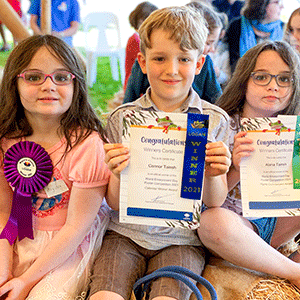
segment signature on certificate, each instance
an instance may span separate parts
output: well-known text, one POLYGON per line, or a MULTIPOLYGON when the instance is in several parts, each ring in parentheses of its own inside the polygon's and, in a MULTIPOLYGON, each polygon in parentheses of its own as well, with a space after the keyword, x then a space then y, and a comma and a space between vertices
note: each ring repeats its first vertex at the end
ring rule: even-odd
POLYGON ((168 199, 162 199, 164 198, 168 198, 176 195, 174 194, 170 194, 168 195, 158 196, 147 201, 147 200, 145 201, 150 203, 165 204, 173 204, 173 202, 171 201, 166 200, 168 199))
POLYGON ((272 195, 277 194, 277 193, 287 189, 288 188, 282 188, 284 189, 275 190, 271 192, 272 195))

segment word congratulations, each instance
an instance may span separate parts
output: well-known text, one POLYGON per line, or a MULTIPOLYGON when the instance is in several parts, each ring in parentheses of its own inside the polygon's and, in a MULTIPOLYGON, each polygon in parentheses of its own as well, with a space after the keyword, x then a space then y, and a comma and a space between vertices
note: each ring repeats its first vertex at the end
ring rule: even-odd
POLYGON ((162 138, 158 139, 147 138, 143 136, 142 138, 141 136, 141 142, 143 143, 147 143, 152 145, 153 146, 157 145, 156 144, 166 145, 179 146, 177 145, 185 146, 185 141, 183 141, 176 139, 172 139, 168 138, 166 139, 162 138))
POLYGON ((282 145, 293 145, 294 143, 294 141, 292 140, 283 139, 277 140, 270 140, 272 141, 266 140, 262 140, 258 139, 257 141, 257 145, 263 145, 269 147, 271 145, 275 146, 282 145))

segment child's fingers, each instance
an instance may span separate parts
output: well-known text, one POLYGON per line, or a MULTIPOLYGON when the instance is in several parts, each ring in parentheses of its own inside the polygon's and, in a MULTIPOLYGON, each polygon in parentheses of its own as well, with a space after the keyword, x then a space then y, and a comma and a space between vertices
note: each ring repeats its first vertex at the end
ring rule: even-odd
POLYGON ((108 144, 104 144, 103 147, 105 151, 105 152, 109 152, 109 151, 114 149, 127 148, 122 144, 112 144, 106 143, 108 144))
POLYGON ((214 143, 211 143, 207 144, 206 151, 206 156, 217 156, 215 155, 225 156, 231 158, 231 154, 229 148, 222 142, 218 142, 214 143))
POLYGON ((253 140, 249 138, 238 138, 240 139, 236 139, 234 143, 234 147, 237 147, 241 145, 249 145, 253 143, 253 140))
POLYGON ((233 154, 233 156, 242 152, 253 152, 255 150, 253 146, 249 145, 247 145, 243 144, 245 145, 239 145, 239 146, 234 148, 233 151, 232 156, 233 154))
POLYGON ((2 286, 1 285, 0 292, 0 296, 2 296, 8 292, 12 289, 10 282, 10 281, 8 282, 2 286))
POLYGON ((247 134, 247 132, 245 131, 241 131, 239 132, 234 136, 234 140, 236 140, 236 139, 245 137, 247 134))
POLYGON ((246 137, 247 133, 248 132, 242 131, 238 133, 234 136, 234 145, 236 146, 242 144, 252 144, 253 142, 253 140, 249 138, 246 137))
POLYGON ((116 156, 112 158, 111 158, 106 162, 108 167, 111 171, 113 171, 119 167, 121 163, 128 161, 128 160, 130 156, 129 154, 124 154, 126 155, 122 155, 116 156))
POLYGON ((209 165, 216 164, 220 164, 224 165, 229 166, 231 165, 231 161, 230 157, 229 157, 225 155, 213 155, 211 156, 206 156, 205 158, 205 162, 211 164, 209 165))
POLYGON ((127 167, 129 163, 129 159, 128 159, 124 161, 117 166, 112 170, 111 170, 118 178, 119 176, 123 170, 127 167))
POLYGON ((109 164, 110 161, 117 157, 127 155, 128 157, 129 153, 129 149, 125 147, 121 146, 123 147, 106 147, 110 149, 106 149, 105 159, 104 159, 106 164, 109 164))
POLYGON ((211 168, 219 171, 219 174, 224 174, 228 172, 229 168, 230 167, 226 164, 210 163, 209 167, 211 168))
POLYGON ((208 142, 206 145, 206 149, 211 149, 223 147, 227 147, 226 146, 223 142, 219 141, 220 142, 208 142))

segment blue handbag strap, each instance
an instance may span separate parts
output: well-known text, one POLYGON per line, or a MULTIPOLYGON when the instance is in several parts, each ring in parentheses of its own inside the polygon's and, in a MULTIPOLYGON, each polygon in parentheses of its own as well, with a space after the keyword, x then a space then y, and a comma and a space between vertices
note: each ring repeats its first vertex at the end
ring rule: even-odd
POLYGON ((215 290, 211 283, 199 275, 196 274, 186 268, 178 266, 168 266, 159 269, 137 280, 133 287, 136 300, 142 300, 145 292, 148 288, 152 280, 154 280, 160 277, 170 277, 183 282, 193 291, 197 299, 198 300, 204 300, 198 288, 189 278, 191 278, 200 283, 207 288, 210 294, 212 300, 217 300, 217 295, 215 290))
POLYGON ((144 294, 148 287, 148 285, 151 281, 160 277, 170 277, 181 281, 185 283, 195 294, 197 298, 197 300, 203 300, 202 296, 199 290, 194 283, 191 282, 186 276, 173 272, 164 271, 160 272, 158 270, 154 272, 141 278, 135 283, 133 288, 136 299, 137 300, 142 300, 144 294))

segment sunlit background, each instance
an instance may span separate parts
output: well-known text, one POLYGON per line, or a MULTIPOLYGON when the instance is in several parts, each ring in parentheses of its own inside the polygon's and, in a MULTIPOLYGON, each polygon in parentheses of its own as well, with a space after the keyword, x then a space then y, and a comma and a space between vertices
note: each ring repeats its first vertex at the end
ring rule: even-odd
MULTIPOLYGON (((118 16, 120 24, 122 40, 122 46, 125 47, 128 39, 133 33, 134 29, 130 27, 128 17, 130 13, 138 4, 145 0, 131 0, 127 1, 121 0, 105 0, 101 1, 97 0, 77 0, 80 1, 81 11, 81 17, 83 18, 88 12, 95 11, 105 11, 114 12, 118 16)), ((284 8, 282 14, 282 20, 286 22, 290 15, 292 11, 296 8, 300 6, 300 0, 283 0, 284 8)), ((184 5, 190 1, 188 0, 149 0, 149 2, 153 3, 159 8, 175 5, 184 5)), ((80 44, 80 38, 78 39, 75 38, 75 43, 80 44)))
MULTIPOLYGON (((130 27, 128 17, 130 13, 138 4, 145 0, 131 0, 127 1, 121 0, 78 0, 80 5, 81 11, 81 19, 83 19, 88 12, 103 11, 112 12, 116 14, 119 20, 121 31, 121 42, 123 47, 125 47, 128 39, 133 33, 134 29, 130 27)), ((296 8, 300 6, 300 0, 283 0, 284 8, 282 14, 282 19, 285 23, 287 21, 292 11, 296 8)), ((159 8, 175 5, 184 5, 190 1, 188 0, 149 0, 149 2, 153 3, 159 8)), ((74 37, 74 42, 75 46, 83 46, 83 42, 82 36, 80 32, 74 37)), ((22 9, 25 14, 27 12, 30 4, 30 0, 22 0, 22 9)), ((30 16, 27 16, 28 21, 30 16)))

